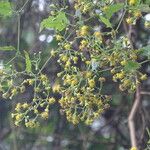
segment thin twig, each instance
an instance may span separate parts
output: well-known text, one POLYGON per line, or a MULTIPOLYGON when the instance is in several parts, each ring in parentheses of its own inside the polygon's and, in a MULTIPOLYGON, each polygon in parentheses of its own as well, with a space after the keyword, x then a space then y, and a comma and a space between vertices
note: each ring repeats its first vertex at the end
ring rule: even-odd
POLYGON ((23 10, 26 6, 30 0, 27 0, 23 5, 17 12, 18 14, 18 12, 22 12, 23 10))
POLYGON ((140 95, 150 95, 150 92, 143 91, 139 92, 142 94, 140 95))
POLYGON ((18 32, 17 41, 17 53, 19 53, 20 49, 20 14, 18 12, 18 18, 17 23, 18 21, 18 25, 17 34, 18 32))
POLYGON ((134 119, 140 104, 141 95, 140 92, 140 88, 138 85, 136 92, 135 100, 130 113, 128 119, 128 124, 130 132, 130 135, 132 147, 137 147, 137 143, 135 131, 135 126, 134 119))

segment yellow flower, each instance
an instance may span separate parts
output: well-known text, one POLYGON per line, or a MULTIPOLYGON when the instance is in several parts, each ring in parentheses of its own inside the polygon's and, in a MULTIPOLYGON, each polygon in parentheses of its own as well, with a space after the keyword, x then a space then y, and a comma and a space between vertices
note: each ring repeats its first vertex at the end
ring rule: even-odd
POLYGON ((37 114, 40 112, 35 108, 34 109, 34 113, 37 114))
POLYGON ((53 98, 49 98, 48 101, 48 103, 51 104, 55 103, 55 98, 51 97, 53 98))
POLYGON ((45 111, 41 113, 41 117, 44 119, 48 119, 49 113, 46 111, 45 111))
POLYGON ((88 118, 85 122, 86 125, 91 125, 93 121, 93 120, 88 118))
POLYGON ((123 66, 124 66, 128 63, 126 62, 128 61, 124 60, 119 63, 123 66))
POLYGON ((12 92, 11 90, 12 95, 16 95, 17 93, 17 89, 15 87, 13 90, 12 88, 12 92))
POLYGON ((129 5, 135 5, 137 2, 137 0, 129 0, 129 5))
POLYGON ((73 78, 71 82, 72 87, 73 86, 77 84, 78 82, 79 81, 75 78, 73 78))
POLYGON ((108 10, 108 6, 104 6, 103 9, 103 11, 107 11, 108 10))
POLYGON ((78 62, 78 57, 73 57, 73 60, 75 64, 78 62))
POLYGON ((94 79, 92 79, 88 81, 89 87, 93 88, 95 86, 95 82, 94 79))
POLYGON ((126 78, 123 82, 123 86, 125 87, 129 86, 132 82, 131 80, 127 79, 126 78))
POLYGON ((126 19, 126 21, 128 24, 132 24, 132 18, 130 17, 126 19))
POLYGON ((40 126, 39 125, 39 123, 33 120, 30 120, 24 124, 26 125, 24 126, 32 128, 40 126))
POLYGON ((67 61, 65 66, 66 68, 70 67, 71 63, 68 59, 68 61, 67 61))
POLYGON ((131 59, 136 60, 138 59, 136 58, 138 58, 136 54, 131 54, 130 57, 131 59))
POLYGON ((91 61, 85 61, 86 64, 89 65, 91 64, 91 61))
POLYGON ((89 27, 85 25, 86 26, 82 26, 81 29, 82 30, 83 30, 87 31, 89 27))
POLYGON ((15 117, 16 121, 20 121, 22 119, 23 115, 21 114, 17 114, 15 117))
POLYGON ((82 46, 86 46, 88 43, 88 41, 84 40, 82 40, 81 43, 82 46))
POLYGON ((98 31, 97 30, 94 34, 94 35, 96 38, 100 38, 102 41, 102 36, 100 32, 98 31))
POLYGON ((88 5, 85 5, 82 11, 84 13, 88 12, 90 9, 90 5, 86 4, 88 5))
POLYGON ((64 62, 66 62, 68 59, 67 55, 62 55, 61 60, 64 62))
POLYGON ((81 36, 85 36, 88 35, 89 31, 89 27, 85 25, 86 26, 82 26, 80 30, 80 34, 81 36))
POLYGON ((55 56, 56 52, 53 50, 51 50, 50 54, 52 55, 50 56, 55 56))
POLYGON ((141 76, 140 79, 142 80, 146 80, 147 79, 147 75, 145 74, 141 76))
POLYGON ((25 109, 29 107, 30 106, 26 103, 25 103, 21 106, 25 109))
POLYGON ((75 10, 79 9, 79 8, 78 4, 75 4, 74 6, 75 10))
POLYGON ((18 111, 20 111, 21 107, 22 107, 21 104, 22 103, 18 103, 16 106, 15 110, 18 111))
POLYGON ((47 76, 43 74, 42 73, 40 77, 41 81, 46 81, 47 80, 47 76))
POLYGON ((59 92, 60 92, 61 86, 60 88, 60 84, 54 84, 54 86, 52 88, 54 93, 59 92))
POLYGON ((118 79, 122 79, 125 75, 125 74, 122 70, 122 72, 116 74, 116 75, 118 79))
POLYGON ((133 147, 129 150, 137 150, 137 148, 135 147, 133 147))
POLYGON ((92 76, 92 72, 88 71, 87 71, 85 76, 87 77, 85 78, 91 78, 92 76))
POLYGON ((56 35, 56 39, 57 41, 61 41, 63 37, 59 35, 56 35))
POLYGON ((135 11, 134 14, 134 16, 138 18, 142 16, 141 11, 135 11))
POLYGON ((71 48, 71 44, 67 43, 64 45, 64 49, 66 50, 70 50, 71 48))

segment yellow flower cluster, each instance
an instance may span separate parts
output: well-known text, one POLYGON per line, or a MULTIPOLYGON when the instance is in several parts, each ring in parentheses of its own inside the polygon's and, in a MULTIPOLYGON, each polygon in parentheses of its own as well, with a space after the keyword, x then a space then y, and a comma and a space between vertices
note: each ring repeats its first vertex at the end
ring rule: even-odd
POLYGON ((75 10, 79 10, 84 14, 88 12, 92 9, 92 3, 90 1, 86 0, 77 0, 74 6, 75 10))
MULTIPOLYGON (((50 106, 56 102, 56 99, 51 94, 61 94, 61 98, 57 100, 61 106, 61 111, 65 113, 68 120, 74 124, 81 122, 83 122, 89 125, 105 111, 105 109, 109 107, 110 96, 103 94, 103 86, 105 86, 107 79, 104 73, 108 72, 107 75, 112 76, 113 81, 119 82, 119 87, 121 91, 129 90, 129 92, 133 92, 141 81, 147 79, 147 76, 139 71, 140 64, 138 61, 138 50, 133 50, 130 41, 127 37, 120 37, 116 35, 117 31, 112 30, 104 32, 101 28, 98 28, 101 21, 107 24, 107 20, 100 21, 99 14, 96 13, 95 8, 103 8, 101 14, 106 13, 109 7, 109 2, 107 1, 103 3, 99 2, 94 2, 90 0, 78 0, 74 2, 74 7, 77 14, 76 16, 69 15, 74 18, 73 24, 68 25, 69 29, 68 28, 63 32, 56 31, 55 39, 58 43, 58 49, 50 52, 51 57, 59 56, 58 57, 57 61, 61 67, 61 72, 57 73, 57 78, 55 82, 52 86, 47 75, 41 73, 49 61, 46 62, 40 70, 38 65, 40 61, 31 61, 31 63, 35 62, 33 71, 26 71, 18 72, 11 69, 8 71, 0 70, 0 90, 3 94, 3 98, 10 99, 20 93, 24 93, 27 87, 32 87, 34 99, 27 102, 18 103, 12 116, 17 126, 23 121, 26 127, 35 127, 39 126, 39 119, 48 119, 50 112, 50 106), (94 19, 94 25, 92 24, 90 19, 94 19), (25 75, 27 79, 19 78, 25 75), (16 84, 16 77, 20 79, 16 84), (81 14, 77 15, 79 11, 81 14)), ((142 15, 141 11, 138 8, 133 10, 133 7, 137 5, 137 0, 128 0, 127 3, 128 17, 125 21, 129 24, 135 24, 137 19, 139 19, 142 15)), ((145 27, 150 27, 150 23, 145 21, 145 27)), ((39 56, 37 60, 41 60, 39 56)))
POLYGON ((39 127, 39 122, 38 122, 34 120, 30 120, 24 124, 26 125, 24 126, 32 128, 39 127))
MULTIPOLYGON (((145 80, 147 79, 147 75, 140 72, 135 68, 135 70, 131 68, 131 71, 130 69, 130 65, 137 65, 136 59, 137 61, 137 55, 138 51, 134 50, 129 50, 127 51, 122 53, 118 51, 114 52, 110 55, 108 56, 106 62, 107 60, 112 68, 110 72, 112 73, 113 77, 113 81, 115 82, 120 81, 119 89, 122 91, 128 90, 130 92, 134 92, 137 86, 139 85, 140 81, 145 80)), ((138 69, 138 66, 137 67, 138 69)))
POLYGON ((19 93, 23 93, 25 91, 25 87, 24 85, 20 85, 20 82, 19 84, 15 84, 15 81, 14 81, 16 77, 14 76, 18 76, 18 78, 20 78, 19 73, 15 75, 14 75, 13 71, 9 72, 8 71, 4 69, 5 70, 0 70, 0 79, 1 77, 0 84, 0 92, 2 92, 2 97, 6 99, 11 99, 19 93))
POLYGON ((74 92, 68 89, 64 92, 63 96, 60 100, 59 102, 62 108, 66 115, 68 121, 73 123, 74 124, 78 124, 78 123, 83 121, 84 122, 88 125, 90 124, 103 113, 105 109, 109 107, 108 100, 109 102, 110 97, 101 95, 94 94, 90 89, 86 88, 83 88, 75 93, 74 92))
POLYGON ((90 35, 89 34, 90 28, 88 27, 90 26, 83 25, 85 26, 82 26, 79 30, 78 32, 77 30, 77 35, 80 36, 84 36, 82 37, 90 35))
POLYGON ((50 83, 46 75, 42 74, 38 74, 40 75, 34 79, 27 79, 23 81, 21 85, 25 86, 28 85, 34 85, 34 96, 33 101, 32 101, 28 103, 27 102, 23 103, 17 103, 16 107, 15 108, 15 113, 12 113, 12 118, 14 119, 15 123, 15 125, 19 126, 22 122, 24 122, 26 127, 32 127, 30 128, 38 127, 39 125, 38 119, 40 118, 44 119, 48 119, 49 115, 49 109, 50 105, 54 104, 56 100, 55 99, 54 97, 50 97, 50 91, 57 92, 59 92, 60 88, 60 86, 58 85, 54 85, 52 89, 50 86, 50 83), (42 93, 44 97, 40 97, 41 93, 42 93))
POLYGON ((81 40, 80 44, 79 49, 82 50, 88 46, 88 41, 86 40, 81 40))
POLYGON ((135 6, 139 3, 138 2, 137 0, 128 0, 129 9, 128 12, 128 17, 126 19, 127 24, 131 25, 135 25, 137 20, 141 17, 142 17, 142 13, 140 9, 139 10, 137 6, 137 8, 131 6, 135 6))
POLYGON ((62 97, 59 101, 60 104, 62 108, 62 112, 64 112, 66 114, 67 120, 73 123, 74 124, 76 124, 82 121, 89 125, 90 124, 103 113, 105 109, 109 107, 109 105, 108 103, 110 99, 110 97, 105 95, 102 95, 98 92, 96 92, 96 83, 101 84, 106 81, 104 77, 101 77, 97 79, 94 78, 94 75, 92 71, 78 71, 78 72, 71 74, 65 74, 63 78, 63 82, 62 97))
POLYGON ((137 9, 138 10, 129 10, 129 15, 126 19, 126 21, 128 24, 132 24, 135 25, 138 18, 139 20, 139 18, 143 16, 142 15, 141 11, 137 9))
MULTIPOLYGON (((103 35, 100 31, 95 31, 87 25, 81 25, 77 31, 76 37, 73 40, 73 42, 65 41, 60 52, 58 61, 62 68, 62 72, 58 73, 58 77, 62 77, 63 82, 61 86, 57 86, 59 87, 57 91, 61 91, 62 97, 59 101, 62 108, 62 112, 66 114, 68 120, 74 124, 78 124, 81 120, 87 124, 92 124, 93 120, 100 116, 100 114, 104 112, 105 108, 109 106, 108 102, 110 98, 109 96, 106 96, 101 93, 101 90, 106 79, 105 77, 101 76, 101 72, 105 71, 110 70, 113 77, 113 81, 120 83, 119 87, 121 91, 127 90, 130 92, 136 91, 135 90, 140 81, 146 79, 146 75, 139 72, 137 68, 133 69, 127 68, 130 66, 129 62, 133 63, 133 67, 136 63, 137 66, 138 50, 132 50, 129 39, 125 37, 121 38, 116 43, 112 43, 111 48, 106 46, 104 51, 102 47, 104 46, 103 35), (78 43, 78 50, 73 49, 76 42, 78 43), (78 61, 80 61, 80 66, 76 65, 78 61), (95 73, 93 73, 93 70, 96 66, 95 73), (71 51, 63 51, 66 50, 72 49, 71 51), (89 53, 90 57, 87 57, 89 53), (111 69, 105 69, 109 67, 111 69)), ((138 17, 139 13, 138 11, 135 16, 138 17)), ((113 36, 113 32, 109 34, 113 36)))

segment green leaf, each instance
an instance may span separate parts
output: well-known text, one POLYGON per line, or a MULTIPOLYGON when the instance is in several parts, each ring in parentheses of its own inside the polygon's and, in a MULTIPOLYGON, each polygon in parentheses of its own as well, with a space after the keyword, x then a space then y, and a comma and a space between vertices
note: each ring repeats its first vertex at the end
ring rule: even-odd
POLYGON ((17 50, 12 46, 2 46, 1 48, 0 46, 0 51, 12 51, 17 50))
POLYGON ((140 49, 140 54, 143 56, 148 56, 146 57, 150 58, 150 45, 148 45, 140 49))
POLYGON ((12 11, 10 3, 6 1, 1 1, 0 4, 0 16, 4 17, 8 17, 12 15, 12 11))
POLYGON ((50 16, 46 19, 44 19, 41 23, 40 28, 41 26, 41 30, 43 30, 45 28, 53 28, 59 31, 61 31, 66 27, 69 22, 67 18, 66 17, 65 13, 63 12, 59 12, 57 16, 53 17, 55 16, 50 16))
POLYGON ((150 5, 150 1, 149 0, 145 0, 144 3, 145 4, 150 5))
POLYGON ((140 64, 137 62, 132 61, 128 61, 128 63, 124 66, 126 67, 124 67, 126 71, 131 72, 133 72, 140 68, 140 64))
POLYGON ((107 10, 105 12, 107 18, 110 19, 113 15, 115 13, 122 9, 124 7, 124 3, 119 3, 115 4, 108 6, 107 10))
POLYGON ((147 4, 140 4, 138 7, 139 10, 140 8, 141 12, 144 12, 149 13, 150 11, 150 6, 147 4))
POLYGON ((100 20, 108 27, 112 28, 112 26, 109 20, 109 19, 106 18, 102 16, 100 16, 100 20))
POLYGON ((26 71, 29 73, 30 73, 32 69, 32 66, 31 61, 29 55, 26 51, 24 51, 25 55, 26 71))

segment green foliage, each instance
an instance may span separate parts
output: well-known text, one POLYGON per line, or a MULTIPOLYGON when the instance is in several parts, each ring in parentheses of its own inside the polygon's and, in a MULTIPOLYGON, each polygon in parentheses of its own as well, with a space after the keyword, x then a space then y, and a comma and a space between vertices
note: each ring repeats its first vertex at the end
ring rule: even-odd
POLYGON ((143 0, 144 2, 144 4, 150 5, 150 1, 148 0, 143 0))
POLYGON ((62 31, 67 25, 69 21, 68 20, 66 17, 65 12, 61 12, 61 11, 55 16, 50 16, 46 19, 44 19, 41 23, 41 27, 40 25, 41 29, 39 30, 43 30, 45 28, 53 28, 59 31, 62 31))
POLYGON ((26 51, 24 51, 25 55, 26 69, 26 70, 29 74, 32 70, 32 66, 31 61, 29 55, 26 51))
POLYGON ((142 4, 137 7, 143 12, 149 13, 150 11, 150 6, 149 6, 146 4, 142 4))
POLYGON ((12 11, 10 3, 6 1, 1 1, 0 4, 0 16, 4 17, 8 17, 12 15, 12 11))
POLYGON ((107 18, 110 19, 113 15, 115 13, 122 9, 124 7, 124 3, 118 3, 116 4, 115 4, 108 6, 105 12, 107 18))
POLYGON ((1 48, 0 46, 0 51, 12 51, 17 50, 12 46, 2 46, 1 48))
POLYGON ((106 18, 102 16, 100 16, 100 20, 107 26, 105 27, 109 27, 112 28, 112 26, 109 20, 109 19, 106 18))
POLYGON ((126 65, 125 66, 125 70, 129 72, 133 72, 140 68, 140 64, 138 62, 132 61, 128 61, 126 65))
POLYGON ((141 55, 145 56, 149 58, 150 58, 150 45, 148 45, 142 48, 141 49, 141 55))

